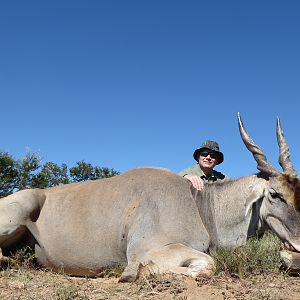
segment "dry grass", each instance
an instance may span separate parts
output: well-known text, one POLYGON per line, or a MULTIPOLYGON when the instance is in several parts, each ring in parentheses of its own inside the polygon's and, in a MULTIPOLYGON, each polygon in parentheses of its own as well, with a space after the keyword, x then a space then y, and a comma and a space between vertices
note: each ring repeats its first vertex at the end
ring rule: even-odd
POLYGON ((227 252, 221 252, 215 257, 221 267, 217 275, 210 279, 200 278, 195 280, 186 276, 181 276, 170 274, 142 276, 136 283, 118 283, 118 279, 123 269, 120 265, 104 270, 97 279, 72 277, 34 267, 34 258, 28 249, 20 249, 3 265, 0 274, 0 300, 31 300, 35 299, 48 300, 69 300, 136 299, 174 299, 183 300, 198 299, 213 300, 238 299, 242 300, 259 299, 280 299, 289 300, 300 299, 300 279, 296 277, 291 277, 280 272, 277 263, 277 255, 280 245, 274 236, 267 236, 261 241, 253 239, 245 247, 227 252))
POLYGON ((281 274, 276 274, 269 276, 264 274, 252 276, 245 279, 239 279, 223 275, 216 276, 210 279, 202 279, 196 280, 183 276, 178 276, 171 274, 152 276, 140 279, 135 283, 118 283, 116 278, 98 278, 94 279, 84 278, 69 277, 62 274, 55 274, 46 270, 22 269, 16 269, 4 270, 0 272, 0 300, 30 300, 34 299, 49 300, 78 300, 86 299, 90 300, 119 299, 176 299, 180 300, 189 299, 221 300, 228 299, 277 299, 291 300, 300 299, 300 282, 299 278, 291 277, 281 274))
POLYGON ((187 288, 184 282, 185 276, 181 276, 173 274, 151 274, 147 276, 142 276, 142 278, 138 279, 137 284, 139 288, 138 290, 140 297, 148 297, 154 295, 160 295, 166 292, 171 295, 177 296, 183 293, 187 288))
POLYGON ((216 265, 216 274, 224 273, 227 275, 243 278, 254 274, 269 273, 281 273, 280 268, 281 264, 280 257, 281 243, 279 239, 268 231, 261 240, 256 237, 254 237, 248 240, 245 246, 243 246, 233 249, 221 248, 211 253, 216 265))

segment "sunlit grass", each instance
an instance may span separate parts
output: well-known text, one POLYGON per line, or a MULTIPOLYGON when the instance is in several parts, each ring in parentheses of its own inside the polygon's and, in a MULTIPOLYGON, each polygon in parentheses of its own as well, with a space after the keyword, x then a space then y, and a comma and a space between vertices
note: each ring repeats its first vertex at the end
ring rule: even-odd
POLYGON ((249 275, 262 274, 260 273, 280 272, 280 255, 281 243, 279 239, 268 231, 261 240, 256 237, 250 238, 247 242, 245 246, 238 247, 234 249, 220 248, 210 254, 213 258, 216 266, 215 274, 223 273, 227 275, 234 276, 241 278, 244 278, 249 275))

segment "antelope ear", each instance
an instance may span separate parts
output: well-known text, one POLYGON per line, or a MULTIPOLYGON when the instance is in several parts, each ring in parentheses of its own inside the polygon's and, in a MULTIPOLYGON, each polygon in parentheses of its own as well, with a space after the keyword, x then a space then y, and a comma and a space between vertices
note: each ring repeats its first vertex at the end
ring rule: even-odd
POLYGON ((252 210, 253 204, 258 201, 258 200, 262 198, 263 195, 255 190, 254 190, 252 186, 248 187, 252 190, 247 197, 245 201, 245 218, 252 210))

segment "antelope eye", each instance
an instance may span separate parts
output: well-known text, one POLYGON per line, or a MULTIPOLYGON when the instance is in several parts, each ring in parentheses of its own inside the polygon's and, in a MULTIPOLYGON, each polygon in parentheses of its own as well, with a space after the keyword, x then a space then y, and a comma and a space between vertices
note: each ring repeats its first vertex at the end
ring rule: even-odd
POLYGON ((273 198, 274 197, 278 196, 278 194, 272 187, 270 190, 270 194, 273 198))
POLYGON ((282 201, 280 202, 286 203, 286 201, 281 193, 276 192, 272 187, 269 192, 270 192, 271 197, 274 201, 276 199, 282 201))

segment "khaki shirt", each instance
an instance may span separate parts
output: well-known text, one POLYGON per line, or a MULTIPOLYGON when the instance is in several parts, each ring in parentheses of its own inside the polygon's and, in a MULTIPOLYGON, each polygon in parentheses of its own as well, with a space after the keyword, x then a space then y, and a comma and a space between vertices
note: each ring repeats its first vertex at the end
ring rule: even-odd
POLYGON ((230 180, 228 179, 230 178, 220 172, 213 170, 210 176, 207 177, 203 172, 198 163, 195 165, 182 171, 178 173, 179 175, 184 177, 185 175, 194 174, 192 175, 197 175, 202 178, 205 182, 226 181, 230 180))

